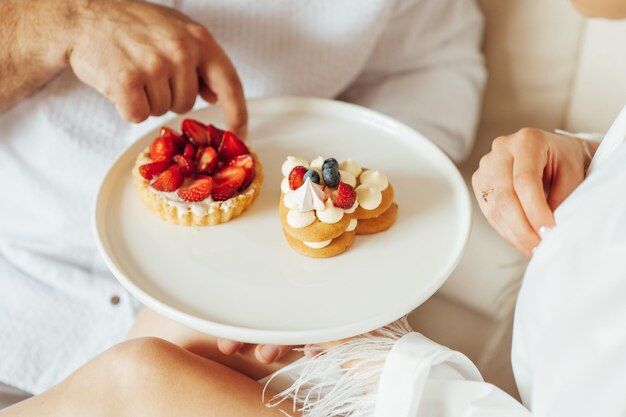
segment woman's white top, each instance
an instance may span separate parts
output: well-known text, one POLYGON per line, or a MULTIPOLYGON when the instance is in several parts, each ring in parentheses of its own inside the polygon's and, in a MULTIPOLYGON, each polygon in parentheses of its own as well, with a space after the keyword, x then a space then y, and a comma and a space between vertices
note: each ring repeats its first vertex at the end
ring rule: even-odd
POLYGON ((528 266, 517 302, 514 325, 512 363, 523 406, 501 390, 484 381, 466 357, 437 344, 416 333, 410 333, 399 340, 389 354, 382 369, 375 410, 354 417, 425 417, 429 416, 448 417, 621 417, 626 416, 626 148, 626 125, 617 120, 614 126, 623 126, 620 136, 608 135, 591 174, 555 212, 556 227, 546 234, 528 266))
MULTIPOLYGON (((90 230, 91 205, 102 176, 114 157, 143 132, 163 122, 156 118, 140 125, 123 124, 110 102, 79 82, 68 69, 30 97, 0 115, 0 301, 0 381, 30 392, 40 392, 110 345, 123 339, 133 320, 137 305, 125 294, 100 261, 90 230)), ((174 7, 206 25, 232 58, 241 75, 247 96, 306 95, 343 99, 382 111, 412 126, 439 145, 453 158, 463 158, 471 148, 485 75, 479 48, 483 20, 472 0, 162 0, 162 4, 174 7)))

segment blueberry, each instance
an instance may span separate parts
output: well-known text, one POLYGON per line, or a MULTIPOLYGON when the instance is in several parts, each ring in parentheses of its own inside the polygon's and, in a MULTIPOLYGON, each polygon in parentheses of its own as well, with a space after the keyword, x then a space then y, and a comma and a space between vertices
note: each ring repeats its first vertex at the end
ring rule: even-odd
POLYGON ((320 181, 320 176, 317 171, 313 170, 314 169, 310 169, 304 174, 303 179, 305 182, 308 177, 314 183, 318 184, 319 186, 321 179, 320 181))
POLYGON ((322 168, 323 170, 330 167, 333 167, 338 169, 339 165, 337 160, 334 158, 327 158, 323 163, 322 168))
POLYGON ((340 174, 337 166, 332 166, 323 168, 322 174, 324 181, 326 185, 332 188, 337 187, 340 181, 340 174))

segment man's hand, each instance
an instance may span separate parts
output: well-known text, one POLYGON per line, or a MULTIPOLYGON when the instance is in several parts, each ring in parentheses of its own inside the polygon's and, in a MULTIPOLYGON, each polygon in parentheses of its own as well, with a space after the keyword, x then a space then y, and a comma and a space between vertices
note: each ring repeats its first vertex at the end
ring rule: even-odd
POLYGON ((68 50, 69 64, 79 79, 94 88, 113 102, 121 116, 127 121, 141 122, 151 115, 161 115, 170 110, 183 114, 191 109, 198 94, 211 103, 218 101, 223 110, 228 128, 240 134, 245 133, 247 115, 242 86, 234 67, 225 53, 213 38, 207 29, 180 13, 169 8, 133 0, 103 0, 87 2, 85 7, 77 10, 75 34, 68 50))
POLYGON ((4 22, 0 27, 0 94, 0 113, 45 83, 69 65, 79 79, 111 100, 124 120, 139 122, 151 115, 161 115, 170 110, 181 114, 191 109, 198 95, 211 103, 219 102, 223 110, 228 128, 245 137, 247 121, 247 114, 242 85, 230 60, 205 27, 172 9, 136 0, 5 0, 0 3, 0 14, 4 22))
POLYGON ((537 129, 525 128, 512 135, 495 138, 491 151, 481 159, 478 170, 473 174, 472 183, 476 197, 483 213, 491 225, 508 241, 527 256, 531 255, 533 248, 540 242, 539 229, 543 227, 554 227, 553 211, 561 204, 584 179, 586 170, 599 144, 579 139, 550 133, 537 129))

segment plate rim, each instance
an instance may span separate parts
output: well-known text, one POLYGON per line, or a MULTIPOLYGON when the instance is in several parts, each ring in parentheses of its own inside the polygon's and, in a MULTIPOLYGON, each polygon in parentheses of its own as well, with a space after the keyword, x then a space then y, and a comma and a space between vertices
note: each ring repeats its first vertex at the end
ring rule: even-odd
POLYGON ((100 232, 100 223, 104 221, 100 208, 103 203, 105 186, 109 177, 131 148, 148 136, 153 134, 163 125, 171 124, 180 119, 190 117, 211 107, 203 107, 181 115, 176 115, 165 121, 157 127, 146 132, 122 150, 115 158, 107 170, 100 183, 92 207, 91 227, 98 250, 111 272, 124 288, 144 305, 169 318, 193 329, 213 336, 251 343, 298 345, 306 343, 321 343, 367 332, 398 319, 404 315, 408 314, 427 300, 445 283, 461 260, 469 239, 472 225, 472 208, 470 192, 464 179, 458 168, 440 148, 415 129, 391 117, 374 110, 356 104, 331 99, 301 96, 274 96, 250 99, 246 100, 250 106, 259 106, 265 103, 287 105, 305 105, 342 107, 365 114, 389 127, 409 132, 440 159, 445 164, 455 192, 459 193, 459 204, 463 206, 459 214, 460 227, 458 232, 462 237, 457 244, 456 253, 446 269, 422 291, 411 299, 412 309, 399 314, 395 311, 384 315, 384 320, 378 316, 324 329, 292 330, 265 330, 221 323, 197 317, 179 310, 152 296, 137 285, 117 266, 105 247, 107 235, 100 232))

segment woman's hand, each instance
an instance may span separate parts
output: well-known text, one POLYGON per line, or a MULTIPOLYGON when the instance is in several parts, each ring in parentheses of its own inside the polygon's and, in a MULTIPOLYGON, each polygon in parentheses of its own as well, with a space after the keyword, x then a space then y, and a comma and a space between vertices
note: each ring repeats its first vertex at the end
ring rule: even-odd
POLYGON ((161 6, 134 0, 105 0, 95 1, 75 2, 71 41, 67 54, 71 68, 80 80, 94 88, 114 103, 120 115, 127 121, 141 122, 151 115, 161 115, 169 111, 184 113, 191 109, 198 94, 211 103, 218 102, 223 110, 228 128, 241 135, 246 134, 247 114, 242 86, 233 64, 206 28, 177 11, 161 6))
MULTIPOLYGON (((293 346, 279 346, 259 344, 255 348, 255 356, 258 361, 263 364, 268 365, 278 361, 285 356, 285 355, 293 350, 293 346)), ((220 352, 226 355, 231 355, 242 349, 245 345, 244 343, 223 339, 218 339, 217 345, 220 352)))
POLYGON ((479 168, 472 177, 472 183, 477 200, 484 215, 499 234, 527 256, 532 255, 532 250, 540 241, 539 230, 543 227, 549 228, 555 226, 553 212, 572 192, 584 179, 586 170, 597 147, 597 143, 571 137, 554 134, 532 128, 525 128, 512 135, 499 137, 494 140, 492 150, 480 160, 479 168))

